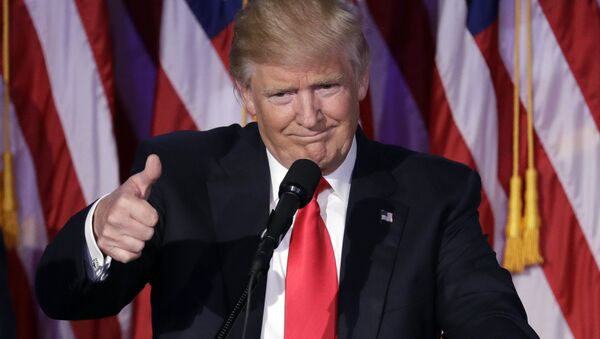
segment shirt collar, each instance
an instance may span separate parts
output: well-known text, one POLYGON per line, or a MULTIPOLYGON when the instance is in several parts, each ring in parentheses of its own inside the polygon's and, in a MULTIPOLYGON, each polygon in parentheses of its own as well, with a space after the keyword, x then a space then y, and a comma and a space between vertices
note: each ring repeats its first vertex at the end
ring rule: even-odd
MULTIPOLYGON (((352 141, 351 147, 346 157, 340 166, 330 174, 324 176, 324 177, 330 185, 333 190, 333 193, 339 196, 343 201, 348 202, 352 174, 356 160, 356 137, 354 137, 352 141)), ((267 148, 267 155, 270 172, 271 182, 271 202, 278 202, 279 185, 287 173, 287 169, 277 161, 267 148)))

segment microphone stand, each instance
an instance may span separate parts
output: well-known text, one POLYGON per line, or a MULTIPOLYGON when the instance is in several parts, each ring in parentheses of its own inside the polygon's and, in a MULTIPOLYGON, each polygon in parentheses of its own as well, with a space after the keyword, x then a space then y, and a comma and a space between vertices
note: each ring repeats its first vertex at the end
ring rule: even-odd
MULTIPOLYGON (((268 228, 263 235, 257 248, 250 270, 248 282, 243 292, 234 307, 226 318, 217 334, 216 339, 225 339, 229 334, 236 320, 244 306, 247 306, 246 315, 243 330, 243 339, 245 336, 248 314, 250 310, 250 305, 249 301, 251 296, 252 291, 255 287, 266 275, 270 266, 270 261, 273 255, 274 250, 279 244, 281 240, 288 230, 292 222, 291 217, 288 222, 284 224, 284 232, 270 232, 268 228), (279 236, 273 233, 279 233, 279 236)), ((271 211, 268 225, 270 225, 275 211, 271 211)))

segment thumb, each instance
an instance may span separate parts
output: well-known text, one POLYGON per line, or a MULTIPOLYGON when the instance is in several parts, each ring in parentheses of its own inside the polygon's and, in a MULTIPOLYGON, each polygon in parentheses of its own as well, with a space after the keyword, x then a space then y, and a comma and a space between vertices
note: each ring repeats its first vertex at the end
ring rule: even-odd
POLYGON ((152 185, 156 182, 161 175, 162 169, 160 158, 156 154, 152 154, 147 157, 144 170, 138 173, 131 178, 136 185, 144 199, 147 199, 150 194, 150 190, 152 185))

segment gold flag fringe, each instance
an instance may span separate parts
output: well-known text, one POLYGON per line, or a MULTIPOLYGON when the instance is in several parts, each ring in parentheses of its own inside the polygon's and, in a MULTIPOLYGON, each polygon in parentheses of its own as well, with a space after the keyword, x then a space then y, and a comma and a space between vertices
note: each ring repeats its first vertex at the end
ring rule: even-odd
POLYGON ((506 227, 506 240, 503 267, 512 272, 521 272, 525 267, 523 252, 522 253, 523 242, 521 234, 522 224, 522 219, 521 215, 522 209, 522 202, 521 198, 522 188, 522 182, 520 176, 513 176, 510 181, 510 189, 509 206, 508 221, 506 227))
POLYGON ((506 241, 503 260, 503 266, 508 270, 512 272, 521 272, 524 268, 524 259, 522 251, 522 236, 521 232, 522 226, 522 182, 518 172, 519 166, 519 111, 520 107, 519 100, 519 59, 520 53, 519 48, 520 24, 520 0, 515 0, 515 17, 514 72, 515 76, 513 96, 513 173, 510 182, 508 221, 505 229, 506 235, 506 241))
POLYGON ((531 48, 531 7, 530 0, 526 0, 527 50, 527 136, 528 166, 525 177, 526 182, 525 193, 525 206, 523 215, 522 192, 522 183, 519 174, 519 107, 520 79, 519 72, 520 0, 515 0, 515 27, 514 72, 515 76, 513 105, 514 111, 513 120, 513 173, 510 184, 508 220, 506 227, 506 241, 503 265, 506 269, 514 273, 523 271, 526 266, 544 263, 540 251, 540 230, 541 220, 538 207, 537 173, 534 162, 533 126, 532 71, 531 48))
POLYGON ((541 222, 538 207, 537 173, 534 162, 533 125, 533 102, 532 79, 531 40, 531 0, 526 0, 527 32, 527 121, 528 127, 527 131, 528 153, 528 168, 526 172, 525 207, 523 221, 524 232, 523 235, 523 253, 525 265, 533 265, 542 263, 543 259, 540 253, 540 228, 541 222))
POLYGON ((15 248, 18 243, 18 234, 17 209, 13 183, 14 183, 12 164, 12 154, 8 151, 3 152, 3 163, 4 163, 2 195, 2 210, 0 223, 3 231, 5 244, 7 248, 15 248))
POLYGON ((523 219, 523 257, 525 265, 543 264, 543 259, 540 254, 539 243, 540 232, 539 231, 541 223, 538 208, 538 194, 536 185, 537 181, 537 174, 535 169, 528 169, 526 172, 525 208, 525 213, 523 219))

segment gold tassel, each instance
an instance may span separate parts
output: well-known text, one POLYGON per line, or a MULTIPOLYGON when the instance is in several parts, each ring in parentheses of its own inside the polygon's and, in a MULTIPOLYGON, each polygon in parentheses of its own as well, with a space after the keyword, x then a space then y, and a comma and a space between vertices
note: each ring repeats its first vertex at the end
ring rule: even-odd
POLYGON ((528 168, 526 172, 525 206, 523 220, 523 252, 525 265, 534 265, 543 263, 543 259, 540 253, 540 228, 541 222, 538 207, 537 172, 535 168, 534 159, 533 120, 533 107, 532 74, 531 45, 531 5, 529 0, 526 5, 527 41, 527 123, 528 168))
POLYGON ((2 183, 2 204, 1 211, 2 216, 1 224, 4 235, 5 244, 7 248, 15 248, 18 241, 18 230, 16 200, 14 189, 14 180, 12 162, 12 155, 10 151, 9 124, 10 97, 9 90, 10 79, 9 74, 9 55, 8 51, 9 43, 9 4, 8 0, 3 0, 3 23, 2 27, 3 41, 2 51, 3 67, 3 72, 2 77, 4 88, 3 125, 4 148, 3 159, 4 169, 2 183))
POLYGON ((514 70, 515 76, 513 98, 513 173, 510 182, 509 205, 508 218, 506 226, 506 240, 504 252, 503 265, 506 269, 513 273, 520 272, 524 269, 524 263, 522 237, 522 182, 518 172, 519 166, 519 113, 520 109, 519 96, 519 44, 520 0, 515 0, 515 37, 514 60, 514 70))
POLYGON ((17 246, 18 238, 17 208, 16 203, 16 198, 13 185, 14 181, 12 163, 12 155, 10 151, 5 151, 3 154, 4 169, 3 176, 3 195, 2 208, 4 241, 7 248, 14 248, 17 246))
POLYGON ((543 263, 543 259, 540 253, 539 242, 540 233, 539 232, 541 223, 538 208, 538 193, 536 188, 537 174, 535 169, 527 169, 526 174, 525 207, 525 212, 523 220, 524 227, 523 236, 523 252, 525 265, 533 265, 543 263))
POLYGON ((521 220, 522 204, 521 196, 522 188, 522 183, 521 178, 517 175, 513 175, 510 182, 509 213, 506 228, 506 240, 503 264, 504 267, 511 272, 521 272, 524 268, 523 246, 521 237, 522 229, 522 218, 521 220))

